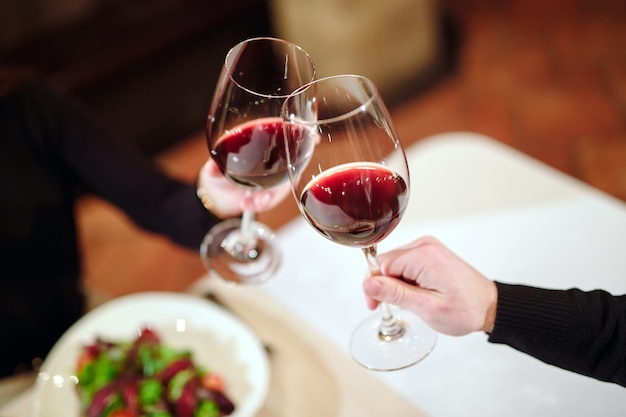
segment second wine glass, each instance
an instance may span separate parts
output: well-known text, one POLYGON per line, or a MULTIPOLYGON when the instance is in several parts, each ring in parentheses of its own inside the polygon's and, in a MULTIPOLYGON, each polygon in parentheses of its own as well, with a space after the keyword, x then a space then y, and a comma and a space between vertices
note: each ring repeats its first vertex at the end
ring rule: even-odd
MULTIPOLYGON (((284 153, 282 120, 280 116, 281 107, 286 97, 298 88, 315 79, 315 68, 308 54, 298 46, 280 39, 263 37, 245 40, 232 48, 227 55, 215 89, 207 120, 206 135, 210 154, 223 174, 230 180, 247 189, 247 198, 252 198, 255 191, 278 187, 287 183, 286 161, 284 153)), ((200 250, 202 260, 210 273, 228 281, 247 284, 258 284, 266 281, 274 275, 280 263, 281 254, 273 242, 274 234, 270 228, 256 221, 254 211, 244 211, 241 218, 226 220, 214 226, 204 238, 200 250)))
MULTIPOLYGON (((318 79, 297 91, 285 101, 282 113, 285 124, 285 141, 289 163, 289 175, 295 199, 304 217, 320 234, 333 242, 362 249, 372 274, 381 274, 376 254, 377 244, 390 234, 398 224, 407 206, 409 197, 409 172, 405 154, 394 128, 389 114, 373 82, 366 78, 355 75, 342 75, 318 79)), ((407 314, 382 303, 380 307, 381 313, 368 318, 353 333, 350 344, 350 352, 357 362, 369 369, 382 371, 401 369, 417 363, 432 351, 437 334, 415 315, 407 314)))

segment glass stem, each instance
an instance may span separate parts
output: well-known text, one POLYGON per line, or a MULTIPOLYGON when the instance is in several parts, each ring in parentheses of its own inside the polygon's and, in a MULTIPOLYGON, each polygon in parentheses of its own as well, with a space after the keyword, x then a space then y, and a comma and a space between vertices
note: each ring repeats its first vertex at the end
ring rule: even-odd
MULTIPOLYGON (((257 244, 253 227, 256 216, 256 212, 248 209, 243 211, 240 223, 239 232, 238 230, 237 240, 240 246, 239 250, 248 253, 248 251, 255 248, 257 244)), ((246 189, 244 199, 246 202, 250 202, 253 197, 253 193, 251 189, 246 189)))
MULTIPOLYGON (((387 341, 393 340, 401 337, 404 333, 404 328, 401 322, 396 319, 393 314, 390 307, 387 303, 382 302, 378 305, 382 315, 381 325, 379 331, 379 336, 382 340, 387 341)), ((377 256, 377 249, 375 245, 362 249, 368 264, 370 272, 374 275, 381 275, 381 270, 377 256)))
POLYGON ((254 243, 253 232, 253 224, 255 220, 256 215, 255 211, 245 210, 242 214, 240 226, 240 241, 248 245, 254 243))
POLYGON ((256 214, 254 211, 244 211, 241 218, 239 228, 231 232, 225 240, 221 244, 225 251, 229 253, 234 258, 243 262, 247 262, 256 259, 259 255, 259 251, 257 247, 257 240, 255 236, 254 226, 254 222, 256 214))

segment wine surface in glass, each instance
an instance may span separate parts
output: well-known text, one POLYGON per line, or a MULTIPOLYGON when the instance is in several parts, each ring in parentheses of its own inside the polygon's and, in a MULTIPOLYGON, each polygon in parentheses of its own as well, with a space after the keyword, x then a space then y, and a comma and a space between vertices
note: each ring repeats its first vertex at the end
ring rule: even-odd
POLYGON ((216 142, 211 153, 218 166, 224 175, 236 183, 254 189, 268 189, 287 181, 287 161, 285 153, 283 123, 281 118, 271 117, 251 120, 225 132, 216 142))
POLYGON ((304 188, 300 198, 304 216, 314 228, 327 238, 338 243, 349 246, 368 247, 377 243, 387 236, 397 225, 408 202, 408 188, 404 179, 383 165, 369 162, 357 162, 344 164, 323 172, 311 180, 304 188))

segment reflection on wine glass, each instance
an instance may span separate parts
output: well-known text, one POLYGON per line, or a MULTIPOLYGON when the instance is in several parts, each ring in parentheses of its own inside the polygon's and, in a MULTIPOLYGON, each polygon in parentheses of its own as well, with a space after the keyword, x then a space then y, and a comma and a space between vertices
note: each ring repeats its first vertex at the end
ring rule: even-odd
MULTIPOLYGON (((362 249, 372 273, 377 274, 381 272, 376 255, 376 245, 392 232, 399 222, 407 206, 409 197, 409 171, 405 155, 387 110, 374 84, 366 78, 355 75, 341 75, 317 80, 298 90, 284 102, 282 113, 285 124, 285 141, 289 165, 289 175, 294 196, 305 219, 323 236, 337 243, 362 249)), ((351 354, 358 363, 372 370, 393 370, 405 368, 418 362, 431 352, 436 342, 436 333, 414 315, 405 313, 381 303, 381 313, 368 318, 353 333, 350 345, 351 354)))
MULTIPOLYGON (((247 199, 256 191, 286 185, 287 178, 282 121, 280 111, 285 98, 295 90, 315 78, 314 66, 308 54, 296 45, 280 39, 270 38, 253 38, 239 43, 228 52, 215 91, 207 119, 206 134, 210 154, 224 175, 233 182, 247 189, 247 199)), ((203 262, 211 274, 236 283, 255 284, 265 282, 273 276, 280 263, 281 254, 273 242, 274 234, 268 227, 256 221, 254 211, 244 211, 241 219, 226 220, 214 226, 204 238, 200 251, 203 262)))

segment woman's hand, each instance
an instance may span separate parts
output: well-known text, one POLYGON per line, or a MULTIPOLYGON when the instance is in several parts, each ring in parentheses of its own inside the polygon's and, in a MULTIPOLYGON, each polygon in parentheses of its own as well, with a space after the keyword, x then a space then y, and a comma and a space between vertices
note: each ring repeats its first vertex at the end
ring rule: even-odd
POLYGON ((227 179, 221 172, 213 160, 209 159, 202 167, 199 174, 198 183, 198 195, 207 209, 211 210, 216 215, 223 218, 234 217, 240 215, 242 211, 247 210, 258 212, 268 211, 276 206, 290 194, 290 184, 286 183, 272 189, 255 191, 246 188, 236 184, 227 179))

